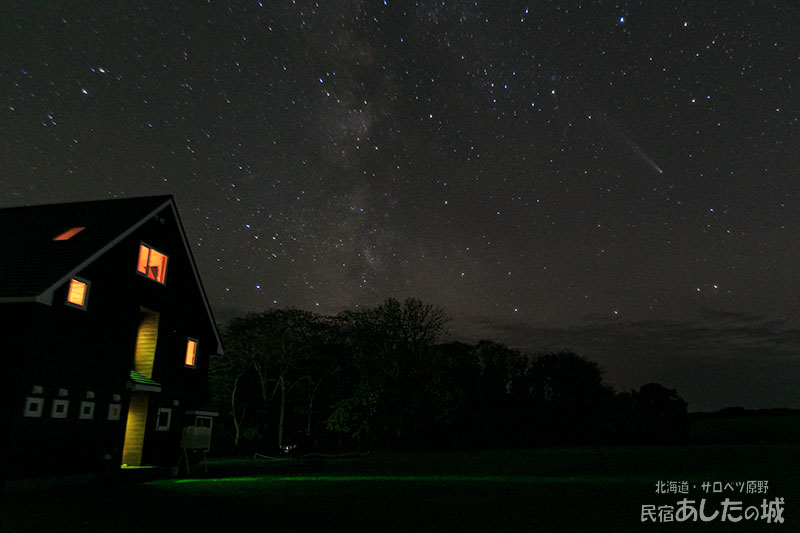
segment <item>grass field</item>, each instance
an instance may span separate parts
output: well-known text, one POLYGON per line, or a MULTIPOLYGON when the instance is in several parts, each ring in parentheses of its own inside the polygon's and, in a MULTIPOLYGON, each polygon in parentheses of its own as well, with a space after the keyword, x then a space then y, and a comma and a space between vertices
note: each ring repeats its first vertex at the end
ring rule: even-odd
POLYGON ((0 531, 61 531, 265 531, 661 531, 800 530, 800 446, 793 445, 567 448, 480 452, 379 453, 362 457, 307 460, 209 460, 207 475, 202 467, 194 467, 192 476, 135 483, 118 479, 49 487, 14 484, 4 493, 0 507, 0 531), (706 515, 720 509, 723 498, 742 501, 744 507, 761 504, 762 498, 784 497, 783 524, 747 521, 736 524, 720 521, 673 524, 640 522, 642 504, 675 506, 684 497, 698 501, 707 498, 706 515), (767 495, 726 492, 703 494, 702 482, 736 483, 760 479, 768 482, 767 495), (655 493, 657 481, 689 481, 689 495, 655 493))

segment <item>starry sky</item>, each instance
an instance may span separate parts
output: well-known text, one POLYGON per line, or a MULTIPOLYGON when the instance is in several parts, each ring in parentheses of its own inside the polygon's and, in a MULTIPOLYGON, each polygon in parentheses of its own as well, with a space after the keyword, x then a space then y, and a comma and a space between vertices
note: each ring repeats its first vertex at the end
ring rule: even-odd
POLYGON ((19 3, 2 7, 0 31, 0 207, 159 194, 174 194, 216 317, 222 322, 245 312, 292 306, 327 314, 377 304, 387 298, 416 297, 447 309, 451 340, 493 339, 527 351, 571 349, 602 364, 607 380, 620 391, 654 381, 678 390, 694 411, 726 407, 800 407, 800 181, 800 91, 800 4, 795 2, 685 1, 549 1, 251 0, 228 2, 19 3))

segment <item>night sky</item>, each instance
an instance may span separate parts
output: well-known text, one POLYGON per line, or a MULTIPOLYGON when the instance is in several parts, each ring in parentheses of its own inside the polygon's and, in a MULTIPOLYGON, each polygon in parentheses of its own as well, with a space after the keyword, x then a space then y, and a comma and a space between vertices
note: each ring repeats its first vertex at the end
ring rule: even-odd
POLYGON ((220 322, 249 311, 292 306, 327 314, 413 296, 447 309, 451 340, 493 339, 527 351, 571 349, 602 364, 608 381, 620 391, 654 381, 678 390, 693 410, 745 407, 800 407, 800 135, 800 2, 677 1, 639 2, 393 1, 267 1, 86 3, 80 9, 60 2, 22 2, 0 9, 0 207, 160 194, 174 195, 212 305, 220 322))

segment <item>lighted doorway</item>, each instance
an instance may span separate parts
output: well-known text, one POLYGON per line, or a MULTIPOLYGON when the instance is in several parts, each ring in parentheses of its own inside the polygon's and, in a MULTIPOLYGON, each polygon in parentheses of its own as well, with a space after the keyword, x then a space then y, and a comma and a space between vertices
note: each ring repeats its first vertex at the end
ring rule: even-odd
POLYGON ((141 307, 141 318, 137 335, 133 375, 137 374, 151 383, 142 385, 132 380, 131 384, 132 392, 129 405, 122 458, 122 465, 127 466, 141 466, 144 440, 147 420, 149 392, 156 392, 160 391, 160 386, 151 381, 158 334, 159 313, 141 307))
POLYGON ((142 455, 145 431, 147 420, 148 396, 149 392, 136 391, 131 396, 126 425, 125 436, 122 458, 122 462, 123 466, 141 466, 142 462, 142 455))

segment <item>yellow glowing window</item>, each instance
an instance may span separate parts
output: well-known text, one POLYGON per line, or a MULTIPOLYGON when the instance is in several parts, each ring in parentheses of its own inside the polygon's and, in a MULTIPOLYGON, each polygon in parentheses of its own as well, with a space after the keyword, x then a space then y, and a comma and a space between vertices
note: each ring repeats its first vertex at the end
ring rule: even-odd
POLYGON ((74 227, 66 231, 53 238, 54 241, 62 241, 69 240, 77 234, 85 229, 85 227, 74 227))
POLYGON ((188 339, 186 352, 185 359, 185 366, 194 368, 196 360, 196 354, 198 341, 194 339, 188 339))
POLYGON ((140 248, 137 271, 151 279, 163 284, 165 283, 165 279, 168 257, 160 252, 144 244, 140 244, 140 248))
POLYGON ((67 303, 77 307, 84 308, 86 305, 86 299, 88 291, 88 283, 74 278, 70 282, 67 297, 67 303))

